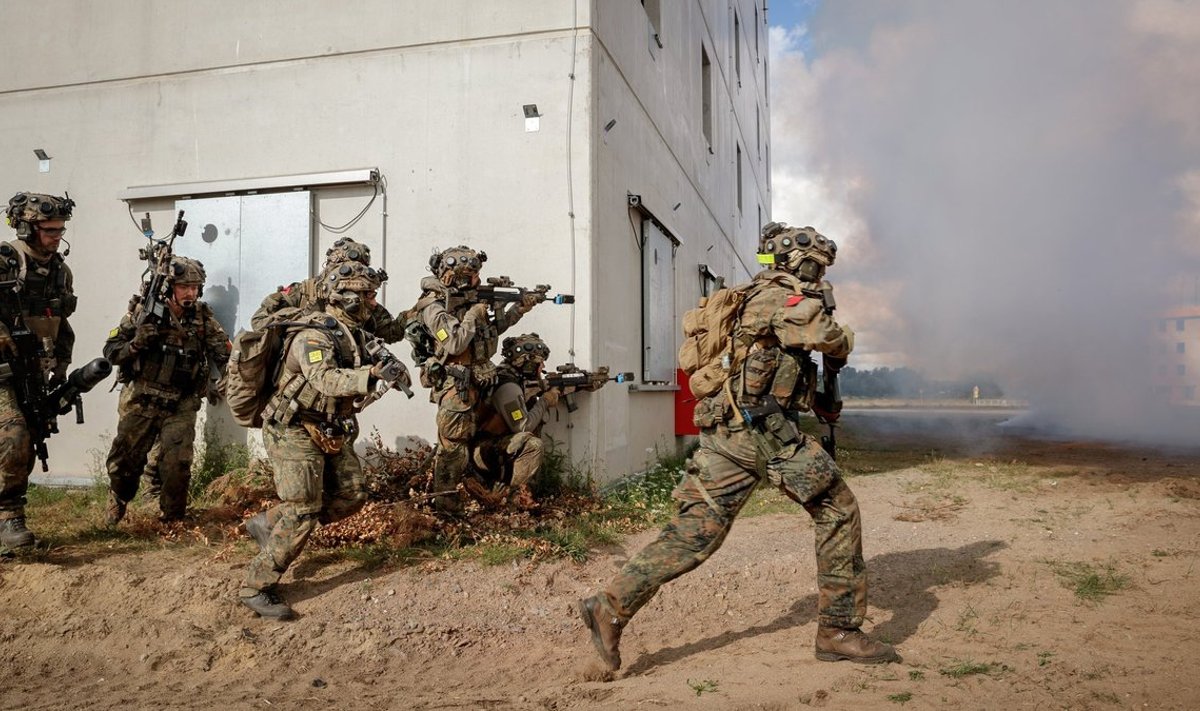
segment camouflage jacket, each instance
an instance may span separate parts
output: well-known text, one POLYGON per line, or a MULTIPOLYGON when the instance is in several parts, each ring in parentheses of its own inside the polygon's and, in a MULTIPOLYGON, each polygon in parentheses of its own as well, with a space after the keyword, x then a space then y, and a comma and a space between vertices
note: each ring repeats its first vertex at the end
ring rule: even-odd
MULTIPOLYGON (((286 287, 282 287, 262 300, 259 308, 251 318, 251 328, 260 328, 270 319, 271 315, 286 307, 294 307, 309 311, 322 311, 326 305, 325 301, 319 290, 319 277, 312 277, 301 282, 296 282, 286 287)), ((368 320, 363 326, 364 330, 382 339, 387 343, 396 343, 404 338, 407 317, 402 313, 400 318, 396 318, 382 304, 376 304, 368 320)))
POLYGON ((229 358, 231 342, 208 304, 200 301, 178 319, 169 310, 167 321, 158 324, 158 338, 142 349, 135 349, 131 343, 136 334, 140 308, 126 313, 118 326, 110 331, 102 353, 119 371, 119 379, 133 390, 132 398, 171 403, 205 392, 211 368, 223 370, 229 358))
POLYGON ((497 368, 497 384, 482 405, 479 420, 481 433, 493 436, 521 432, 529 432, 539 435, 548 418, 550 409, 543 398, 541 388, 535 385, 527 387, 524 376, 512 366, 502 362, 497 368))
POLYGON ((317 322, 323 317, 333 328, 313 327, 301 329, 289 336, 274 393, 263 414, 264 421, 272 420, 286 424, 298 421, 327 421, 352 417, 360 409, 355 401, 370 393, 371 386, 370 365, 365 362, 362 346, 363 333, 324 312, 316 312, 310 318, 317 322))
POLYGON ((0 282, 12 282, 0 288, 0 331, 8 332, 20 318, 31 331, 42 337, 50 338, 53 344, 53 358, 56 362, 55 371, 64 374, 71 359, 76 336, 68 320, 75 310, 78 302, 73 290, 73 274, 59 253, 40 259, 24 241, 0 242, 0 282))
POLYGON ((477 367, 484 366, 491 367, 491 361, 499 348, 499 336, 518 322, 523 315, 516 303, 500 308, 494 313, 483 319, 477 319, 469 313, 472 305, 464 304, 452 311, 446 307, 450 291, 438 278, 426 277, 420 282, 423 294, 414 307, 415 317, 419 318, 432 335, 436 346, 436 357, 441 362, 477 367))
POLYGON ((833 358, 846 359, 853 347, 853 336, 841 327, 826 310, 819 284, 804 282, 786 271, 764 270, 754 277, 733 334, 735 371, 730 379, 730 394, 723 390, 697 404, 696 423, 703 427, 730 418, 728 398, 731 394, 741 406, 759 406, 769 393, 784 409, 804 411, 811 409, 816 387, 816 365, 810 357, 814 350, 833 358))

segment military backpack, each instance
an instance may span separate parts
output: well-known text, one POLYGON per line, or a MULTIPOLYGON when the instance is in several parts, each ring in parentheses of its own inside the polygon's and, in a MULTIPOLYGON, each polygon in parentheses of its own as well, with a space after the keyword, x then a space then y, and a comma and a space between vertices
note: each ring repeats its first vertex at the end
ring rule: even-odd
POLYGON ((290 333, 309 327, 321 327, 321 323, 313 322, 313 313, 297 307, 285 307, 271 314, 268 321, 258 328, 239 331, 235 337, 226 371, 219 384, 219 388, 235 421, 241 426, 259 428, 263 423, 262 415, 272 395, 290 333))
POLYGON ((738 365, 733 362, 735 355, 733 334, 745 303, 756 284, 751 282, 746 284, 720 289, 711 295, 700 299, 697 307, 685 313, 683 319, 683 341, 678 354, 680 368, 689 375, 689 387, 694 397, 702 399, 717 393, 738 365))

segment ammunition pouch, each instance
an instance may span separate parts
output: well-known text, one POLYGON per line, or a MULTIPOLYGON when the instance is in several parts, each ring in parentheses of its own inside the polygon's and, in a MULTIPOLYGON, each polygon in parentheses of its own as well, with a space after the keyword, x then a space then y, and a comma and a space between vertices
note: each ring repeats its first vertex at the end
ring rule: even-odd
POLYGON ((770 348, 756 350, 747 355, 742 368, 742 394, 757 398, 765 395, 770 388, 780 362, 780 355, 777 349, 770 348))
POLYGON ((329 422, 314 422, 306 421, 302 424, 314 443, 324 454, 335 455, 341 453, 347 438, 347 434, 339 423, 329 422))

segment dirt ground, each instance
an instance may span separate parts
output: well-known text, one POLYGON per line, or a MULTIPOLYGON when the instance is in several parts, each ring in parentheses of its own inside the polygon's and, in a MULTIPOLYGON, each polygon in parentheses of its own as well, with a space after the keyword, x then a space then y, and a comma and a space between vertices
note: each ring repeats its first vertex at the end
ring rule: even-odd
POLYGON ((285 580, 285 593, 302 617, 284 624, 259 620, 235 602, 238 578, 251 553, 250 544, 166 546, 148 551, 56 549, 36 560, 0 560, 0 696, 6 709, 115 708, 676 709, 927 709, 1200 709, 1200 681, 1191 664, 1200 654, 1200 571, 1200 457, 1194 452, 1148 452, 1088 444, 1026 440, 1009 436, 963 455, 917 453, 929 442, 897 444, 894 466, 849 480, 862 505, 871 587, 868 629, 899 647, 904 662, 877 668, 817 662, 812 653, 816 596, 810 522, 801 509, 740 519, 723 548, 698 570, 667 585, 628 627, 622 646, 626 667, 611 678, 602 673, 581 625, 569 611, 574 601, 595 588, 655 532, 640 533, 580 564, 564 560, 496 566, 436 559, 415 566, 371 568, 317 551, 306 553, 285 580))

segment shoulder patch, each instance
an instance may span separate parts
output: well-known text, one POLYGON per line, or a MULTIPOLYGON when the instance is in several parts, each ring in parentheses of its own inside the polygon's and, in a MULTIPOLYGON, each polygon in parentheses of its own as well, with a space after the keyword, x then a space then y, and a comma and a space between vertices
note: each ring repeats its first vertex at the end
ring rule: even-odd
POLYGON ((310 350, 307 355, 308 361, 311 363, 315 363, 319 362, 323 360, 323 352, 320 350, 310 350))
POLYGON ((115 327, 109 331, 108 337, 109 339, 116 337, 120 331, 119 327, 115 327))
POLYGON ((796 305, 803 301, 805 297, 799 294, 790 296, 787 300, 786 306, 791 307, 796 305))
POLYGON ((523 419, 524 415, 520 409, 511 411, 510 416, 513 421, 518 421, 523 419))
POLYGON ((437 331, 435 335, 438 341, 444 341, 448 339, 448 332, 443 328, 437 331))

